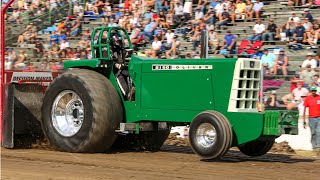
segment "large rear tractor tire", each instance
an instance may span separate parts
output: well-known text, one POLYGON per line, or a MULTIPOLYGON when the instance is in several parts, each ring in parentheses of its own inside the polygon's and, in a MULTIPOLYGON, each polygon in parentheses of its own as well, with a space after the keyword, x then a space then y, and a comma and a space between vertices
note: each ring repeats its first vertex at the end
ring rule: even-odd
POLYGON ((190 126, 189 133, 189 138, 190 144, 194 152, 200 156, 205 159, 212 160, 218 159, 224 155, 230 148, 232 144, 233 138, 233 134, 231 125, 225 116, 218 112, 214 111, 204 111, 196 116, 192 122, 190 126))
POLYGON ((118 135, 118 137, 113 147, 116 149, 128 150, 145 151, 159 151, 163 144, 170 134, 171 128, 170 128, 166 130, 153 131, 147 132, 141 132, 138 134, 134 134, 118 135))
POLYGON ((274 137, 269 139, 259 139, 252 141, 246 143, 238 146, 239 150, 246 155, 255 157, 257 156, 261 156, 267 153, 272 147, 275 141, 274 137))
POLYGON ((93 71, 82 69, 74 69, 64 73, 55 79, 50 85, 47 90, 43 101, 42 112, 42 129, 51 146, 58 150, 70 152, 85 152, 89 153, 96 152, 104 152, 110 148, 114 142, 117 136, 116 130, 117 130, 123 117, 123 109, 119 95, 110 81, 102 75, 93 71))

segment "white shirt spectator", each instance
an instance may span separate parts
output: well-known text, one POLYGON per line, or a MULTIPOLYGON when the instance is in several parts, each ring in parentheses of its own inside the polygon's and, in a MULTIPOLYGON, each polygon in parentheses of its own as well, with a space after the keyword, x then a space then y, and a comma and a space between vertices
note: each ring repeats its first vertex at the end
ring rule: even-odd
POLYGON ((178 5, 174 7, 175 16, 176 15, 183 15, 183 6, 182 5, 178 5))
POLYGON ((152 49, 157 49, 161 48, 162 45, 161 41, 157 41, 157 43, 155 40, 152 44, 152 49))
POLYGON ((263 33, 264 30, 265 32, 265 25, 263 24, 256 24, 253 29, 255 33, 259 34, 263 33))
POLYGON ((135 18, 130 18, 129 20, 130 24, 138 24, 138 19, 134 17, 135 18))
POLYGON ((264 5, 263 2, 256 2, 255 4, 254 2, 253 9, 255 11, 261 11, 264 5))
POLYGON ((314 59, 308 60, 308 59, 304 61, 303 62, 301 67, 303 68, 307 68, 305 67, 308 66, 310 64, 312 69, 318 68, 317 67, 317 61, 314 59))
POLYGON ((299 91, 299 88, 295 88, 292 92, 294 96, 294 100, 296 101, 300 101, 301 100, 301 96, 305 94, 308 94, 309 92, 306 88, 302 87, 299 91))
POLYGON ((191 11, 192 5, 192 1, 188 1, 190 2, 185 2, 184 5, 183 12, 186 13, 193 13, 191 11))
POLYGON ((108 23, 108 26, 117 27, 118 25, 118 24, 114 22, 115 23, 108 23))
POLYGON ((289 17, 289 19, 288 20, 294 19, 293 20, 295 23, 300 22, 300 18, 296 16, 295 17, 291 16, 293 17, 289 17))
POLYGON ((6 63, 5 61, 5 70, 11 70, 12 66, 12 62, 7 61, 6 63))
POLYGON ((230 2, 229 1, 225 1, 221 4, 223 4, 224 8, 229 10, 230 8, 230 2))
POLYGON ((83 9, 83 7, 79 5, 74 5, 73 12, 74 10, 74 13, 78 15, 82 13, 83 9))
POLYGON ((61 42, 60 47, 61 51, 63 49, 67 49, 65 48, 70 47, 69 42, 61 42))
POLYGON ((175 34, 172 32, 170 33, 166 33, 165 36, 167 40, 167 43, 171 44, 169 43, 171 43, 173 39, 175 34))
POLYGON ((224 7, 222 3, 218 3, 215 7, 214 10, 215 8, 216 13, 222 13, 223 11, 223 9, 224 7))
POLYGON ((196 11, 195 14, 195 20, 198 20, 203 18, 204 16, 203 12, 201 11, 196 11))

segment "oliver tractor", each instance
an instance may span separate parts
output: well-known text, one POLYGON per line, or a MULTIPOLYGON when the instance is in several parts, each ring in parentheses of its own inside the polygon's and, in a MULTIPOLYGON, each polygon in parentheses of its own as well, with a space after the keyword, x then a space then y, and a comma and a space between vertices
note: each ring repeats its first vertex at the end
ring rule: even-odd
POLYGON ((14 147, 14 137, 22 127, 26 127, 33 123, 26 123, 28 117, 39 119, 42 131, 52 147, 60 151, 92 153, 97 152, 105 152, 116 146, 138 148, 154 151, 159 150, 168 136, 172 126, 190 125, 189 136, 190 143, 194 152, 204 159, 217 159, 221 157, 232 147, 237 147, 245 154, 251 156, 262 156, 270 150, 276 138, 283 134, 297 134, 297 127, 298 113, 293 111, 258 111, 257 106, 259 102, 259 92, 262 88, 261 61, 253 59, 238 58, 222 59, 174 59, 168 60, 154 59, 135 55, 131 49, 131 43, 127 32, 119 27, 101 27, 93 30, 91 43, 93 59, 73 60, 64 62, 65 73, 49 75, 42 72, 8 72, 6 78, 7 83, 4 87, 6 107, 4 113, 2 145, 6 147, 14 147), (27 92, 38 92, 37 96, 18 95, 27 92), (36 113, 38 109, 29 107, 39 103, 41 107, 41 113, 36 113), (39 98, 28 103, 23 103, 23 98, 39 98), (32 89, 20 88, 28 86, 41 87, 32 89), (41 100, 41 90, 45 90, 44 96, 41 100), (23 113, 21 109, 29 110, 23 113))

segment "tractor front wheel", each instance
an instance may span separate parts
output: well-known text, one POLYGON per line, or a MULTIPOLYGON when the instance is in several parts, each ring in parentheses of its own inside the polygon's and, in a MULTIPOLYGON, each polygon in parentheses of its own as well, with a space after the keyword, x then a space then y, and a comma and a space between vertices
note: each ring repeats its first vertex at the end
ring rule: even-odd
POLYGON ((50 144, 56 149, 69 152, 103 152, 109 149, 114 142, 117 136, 116 132, 122 120, 122 107, 120 98, 116 90, 110 81, 102 75, 93 71, 82 69, 76 69, 65 72, 54 80, 47 89, 43 102, 42 111, 42 129, 50 144))
POLYGON ((196 116, 192 122, 190 126, 189 133, 189 140, 192 148, 194 152, 201 156, 202 158, 211 160, 220 158, 229 150, 232 144, 233 136, 232 129, 230 124, 226 117, 220 113, 215 111, 204 111, 196 116))
POLYGON ((255 157, 256 156, 261 156, 267 153, 272 147, 275 141, 274 137, 269 139, 259 139, 252 141, 246 143, 238 146, 239 150, 246 155, 255 157))

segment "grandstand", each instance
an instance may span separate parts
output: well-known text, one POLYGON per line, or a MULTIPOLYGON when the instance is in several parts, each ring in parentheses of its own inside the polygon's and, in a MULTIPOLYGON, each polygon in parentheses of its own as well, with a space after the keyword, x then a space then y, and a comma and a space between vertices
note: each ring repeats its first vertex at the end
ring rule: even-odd
MULTIPOLYGON (((136 0, 126 1, 122 4, 115 4, 105 3, 99 0, 97 5, 89 1, 85 2, 70 4, 68 1, 63 0, 59 1, 50 1, 52 4, 44 3, 34 4, 34 1, 26 1, 28 7, 24 7, 22 11, 18 4, 14 4, 7 14, 7 29, 6 33, 7 50, 11 49, 18 55, 21 51, 26 55, 25 59, 24 66, 16 66, 26 70, 31 66, 35 69, 57 69, 54 64, 49 62, 56 62, 59 67, 63 60, 78 59, 85 56, 88 52, 88 44, 85 33, 97 27, 107 25, 106 21, 106 17, 110 17, 110 13, 114 11, 116 18, 119 12, 126 16, 131 16, 130 11, 125 9, 128 7, 137 10, 133 17, 138 17, 135 21, 143 26, 146 16, 140 12, 145 10, 148 14, 148 8, 139 7, 142 1, 136 0), (71 49, 74 49, 72 56, 66 52, 62 55, 55 56, 49 41, 52 31, 60 31, 59 36, 67 36, 67 40, 71 49), (27 40, 23 43, 17 43, 20 35, 25 33, 31 21, 37 30, 35 39, 31 41, 27 40), (43 57, 34 57, 34 51, 36 39, 43 43, 44 53, 43 57), (69 34, 78 18, 80 22, 81 29, 80 33, 72 36, 69 34), (11 17, 17 10, 20 11, 20 16, 14 20, 11 17), (59 30, 65 26, 66 35, 59 30)), ((288 46, 288 39, 280 37, 285 31, 285 25, 289 18, 294 14, 303 21, 306 14, 306 7, 308 11, 312 15, 315 22, 320 22, 320 14, 318 1, 306 1, 314 3, 296 6, 289 4, 287 0, 274 0, 272 1, 262 1, 264 5, 259 19, 266 27, 271 19, 279 27, 279 37, 272 40, 263 41, 262 46, 256 47, 259 50, 268 49, 270 53, 277 53, 280 49, 284 49, 286 54, 289 58, 288 74, 284 75, 279 71, 276 76, 271 74, 265 77, 265 90, 267 95, 272 90, 277 90, 277 94, 279 99, 290 92, 290 79, 294 77, 300 72, 300 66, 305 59, 307 53, 317 53, 319 46, 305 42, 296 46, 288 46)), ((213 26, 203 27, 206 29, 210 29, 215 26, 214 30, 220 38, 220 45, 221 47, 221 41, 229 30, 236 38, 237 47, 234 55, 240 57, 249 55, 245 54, 239 54, 239 46, 243 39, 245 40, 254 33, 253 28, 258 20, 255 16, 253 19, 247 17, 243 19, 240 12, 240 18, 237 18, 237 11, 230 6, 229 13, 235 17, 235 21, 219 26, 218 22, 213 26)), ((171 24, 172 30, 178 38, 180 42, 178 52, 180 57, 190 57, 191 53, 195 58, 200 49, 193 43, 194 39, 185 37, 183 33, 188 25, 182 24, 172 24, 172 19, 164 17, 167 24, 171 24), (192 48, 196 48, 195 52, 192 48)), ((196 7, 206 13, 210 11, 210 7, 217 1, 208 1, 207 5, 201 1, 195 0, 192 4, 191 11, 192 15, 191 20, 195 18, 196 7)), ((143 40, 136 45, 140 52, 150 48, 151 44, 150 40, 143 40)), ((175 11, 177 1, 164 1, 168 3, 164 6, 175 11)), ((219 55, 220 46, 217 52, 209 51, 209 56, 213 58, 225 56, 219 55)), ((161 53, 158 58, 166 58, 166 53, 161 53)), ((234 1, 236 9, 238 1, 234 1)), ((117 24, 122 26, 123 21, 117 24)), ((183 6, 185 1, 180 1, 183 6)), ((166 15, 172 14, 167 11, 166 15)), ((140 27, 141 32, 145 29, 140 27)), ((230 2, 226 0, 221 3, 230 2)), ((166 31, 168 28, 161 28, 166 31)), ((154 10, 153 5, 150 10, 154 10)), ((159 23, 166 27, 163 23, 159 23)))

